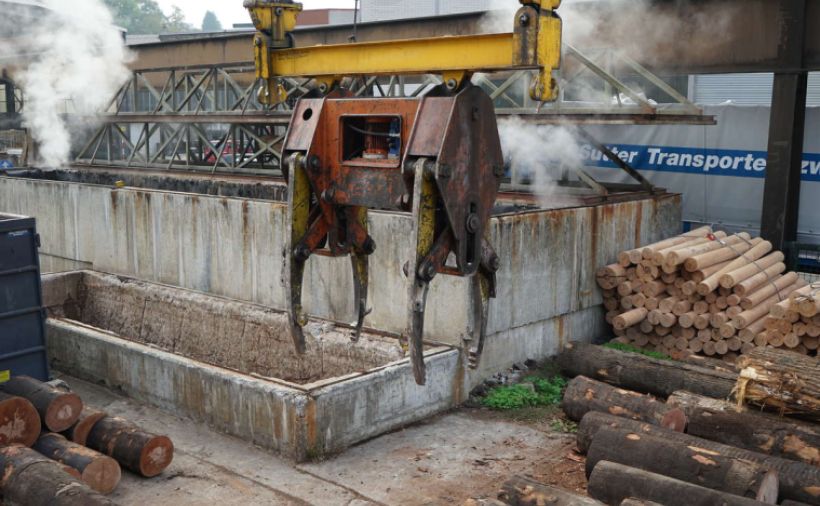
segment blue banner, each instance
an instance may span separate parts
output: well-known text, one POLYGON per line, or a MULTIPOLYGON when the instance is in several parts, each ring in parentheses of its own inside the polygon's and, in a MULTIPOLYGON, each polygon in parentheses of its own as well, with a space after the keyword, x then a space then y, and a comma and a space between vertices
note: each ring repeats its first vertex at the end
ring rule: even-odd
MULTIPOLYGON (((735 150, 633 145, 612 145, 608 147, 620 158, 639 170, 740 177, 764 178, 767 159, 767 152, 735 150)), ((820 182, 820 153, 806 153, 803 158, 802 171, 802 180, 820 182)), ((615 167, 615 165, 591 145, 581 144, 582 161, 585 165, 601 167, 615 167)))

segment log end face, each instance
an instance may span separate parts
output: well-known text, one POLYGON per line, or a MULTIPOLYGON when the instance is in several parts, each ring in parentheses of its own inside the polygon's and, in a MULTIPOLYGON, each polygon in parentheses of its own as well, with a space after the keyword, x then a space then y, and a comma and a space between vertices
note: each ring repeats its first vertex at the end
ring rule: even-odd
POLYGON ((158 475, 164 471, 171 463, 173 458, 174 447, 172 442, 167 436, 153 436, 143 448, 140 457, 140 473, 145 477, 153 477, 158 475))
POLYGON ((87 465, 82 474, 81 479, 91 488, 96 491, 106 495, 112 493, 118 485, 121 479, 121 468, 117 461, 112 458, 105 456, 100 456, 87 465))
POLYGON ((66 393, 55 399, 50 405, 43 422, 46 427, 52 432, 62 432, 68 429, 77 422, 83 409, 83 405, 82 401, 78 395, 74 393, 66 393))
POLYGON ((27 400, 21 397, 11 397, 0 403, 0 445, 19 444, 30 447, 34 444, 39 436, 41 425, 41 419, 34 406, 27 400))
POLYGON ((685 412, 679 408, 673 408, 663 415, 661 422, 661 427, 672 430, 676 432, 684 432, 688 421, 685 412))

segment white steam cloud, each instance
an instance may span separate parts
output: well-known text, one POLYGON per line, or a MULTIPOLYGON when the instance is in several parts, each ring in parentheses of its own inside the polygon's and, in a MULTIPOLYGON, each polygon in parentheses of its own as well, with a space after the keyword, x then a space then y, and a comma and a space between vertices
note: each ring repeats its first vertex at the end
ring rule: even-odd
POLYGON ((499 121, 498 126, 504 157, 509 161, 513 176, 513 184, 528 182, 542 200, 541 205, 548 206, 547 199, 556 192, 559 180, 569 171, 582 165, 581 148, 570 127, 561 126, 528 124, 518 117, 513 116, 499 121))
POLYGON ((28 128, 39 147, 40 164, 52 168, 63 166, 69 161, 72 135, 93 126, 93 117, 109 104, 118 88, 126 81, 129 75, 127 64, 130 58, 119 30, 114 26, 111 13, 100 0, 44 0, 43 5, 51 11, 23 29, 25 44, 13 49, 20 53, 32 55, 13 77, 24 92, 26 101, 23 113, 24 125, 28 128), (67 124, 65 114, 75 115, 84 120, 67 124))

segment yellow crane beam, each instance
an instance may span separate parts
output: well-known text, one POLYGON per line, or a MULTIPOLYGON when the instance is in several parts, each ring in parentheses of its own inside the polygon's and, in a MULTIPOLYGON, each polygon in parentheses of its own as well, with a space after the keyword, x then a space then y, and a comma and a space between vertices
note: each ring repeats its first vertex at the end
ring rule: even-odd
POLYGON ((513 33, 458 36, 316 46, 301 48, 292 47, 292 33, 301 4, 267 0, 246 0, 245 5, 249 10, 258 32, 254 40, 257 76, 267 84, 259 98, 266 103, 277 103, 283 98, 278 79, 285 77, 314 77, 326 91, 343 77, 391 75, 440 74, 449 88, 455 89, 471 73, 510 70, 538 69, 539 73, 530 91, 532 98, 538 101, 555 100, 557 87, 551 73, 560 66, 562 29, 561 20, 554 11, 560 4, 560 0, 521 0, 522 6, 515 15, 513 33))

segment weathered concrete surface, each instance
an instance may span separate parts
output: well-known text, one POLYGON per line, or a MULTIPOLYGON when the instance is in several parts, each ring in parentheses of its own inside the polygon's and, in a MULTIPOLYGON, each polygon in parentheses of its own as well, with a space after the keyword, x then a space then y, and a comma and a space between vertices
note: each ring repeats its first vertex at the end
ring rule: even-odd
POLYGON ((428 370, 428 387, 416 386, 410 365, 393 340, 365 333, 357 345, 350 343, 348 335, 326 324, 311 322, 307 328, 317 337, 308 339, 308 351, 303 358, 293 352, 283 314, 249 304, 125 278, 89 272, 49 275, 44 278, 44 303, 54 317, 47 321, 49 357, 53 368, 108 386, 157 407, 205 422, 217 429, 279 452, 298 461, 342 451, 348 446, 460 405, 468 395, 460 351, 447 347, 429 347, 425 354, 428 370))
MULTIPOLYGON (((105 186, 14 178, 0 178, 0 201, 8 211, 37 217, 44 253, 90 263, 95 269, 188 288, 284 309, 288 300, 280 283, 286 210, 281 203, 126 188, 119 190, 105 186)), ((601 301, 594 284, 594 269, 615 259, 618 251, 649 243, 680 231, 680 196, 662 195, 632 202, 518 213, 493 218, 489 235, 503 263, 498 274, 498 297, 491 303, 485 364, 480 372, 469 375, 472 384, 485 374, 527 358, 543 358, 566 340, 588 340, 604 335, 603 321, 591 322, 601 301)), ((374 309, 365 322, 367 326, 398 334, 406 325, 406 289, 401 267, 409 257, 411 220, 404 214, 370 212, 370 229, 379 247, 371 259, 370 303, 374 309)), ((353 320, 352 286, 348 259, 313 258, 306 272, 305 307, 310 314, 338 321, 353 320)), ((430 286, 425 336, 429 340, 458 345, 470 328, 468 282, 462 279, 439 275, 430 286)))
POLYGON ((45 275, 43 282, 44 303, 51 316, 75 320, 133 341, 148 345, 198 361, 244 373, 276 378, 297 383, 307 383, 369 370, 404 358, 404 353, 396 340, 368 334, 363 335, 357 345, 352 345, 349 331, 328 324, 312 323, 306 328, 306 352, 302 356, 296 352, 289 333, 287 316, 283 313, 256 305, 128 278, 88 271, 45 275))
POLYGON ((422 505, 461 504, 470 497, 495 497, 500 484, 511 474, 526 474, 548 482, 545 469, 562 471, 553 474, 565 488, 572 479, 584 482, 583 467, 567 458, 574 441, 573 436, 484 417, 472 410, 460 410, 363 443, 336 458, 308 464, 293 464, 237 439, 219 434, 199 423, 176 417, 116 395, 104 388, 69 377, 63 377, 89 404, 103 408, 111 415, 127 417, 147 430, 169 435, 175 443, 175 458, 170 467, 160 476, 146 481, 127 472, 112 499, 124 506, 143 506, 147 504, 172 504, 176 506, 198 506, 203 504, 248 505, 308 505, 325 506, 422 505))

